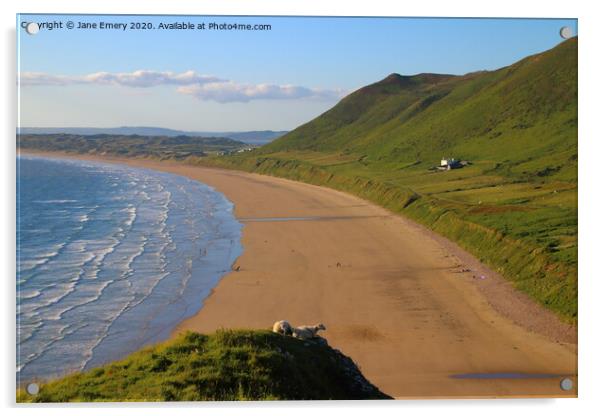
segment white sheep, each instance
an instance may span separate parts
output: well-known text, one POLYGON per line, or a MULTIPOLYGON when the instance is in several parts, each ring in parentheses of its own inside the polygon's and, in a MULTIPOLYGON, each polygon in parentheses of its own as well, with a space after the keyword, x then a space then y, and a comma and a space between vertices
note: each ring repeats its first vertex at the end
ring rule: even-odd
POLYGON ((301 340, 305 340, 317 337, 318 330, 326 330, 326 327, 322 323, 315 325, 311 326, 307 326, 293 327, 292 330, 292 336, 301 340))
POLYGON ((292 327, 289 322, 285 320, 281 320, 274 323, 272 330, 274 333, 278 333, 284 335, 291 335, 292 333, 292 327))

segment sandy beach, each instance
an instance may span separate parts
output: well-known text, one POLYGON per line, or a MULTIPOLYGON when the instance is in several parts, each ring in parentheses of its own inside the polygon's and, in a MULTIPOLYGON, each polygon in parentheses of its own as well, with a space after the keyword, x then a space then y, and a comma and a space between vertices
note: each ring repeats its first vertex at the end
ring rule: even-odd
POLYGON ((398 398, 439 397, 575 397, 576 389, 566 392, 559 388, 560 380, 568 375, 577 383, 576 329, 560 321, 552 314, 513 289, 511 285, 454 244, 407 220, 356 197, 326 188, 260 175, 148 160, 104 158, 107 160, 179 174, 204 182, 222 193, 235 204, 235 215, 244 225, 242 243, 245 251, 233 266, 233 271, 224 277, 196 315, 180 324, 174 333, 186 330, 209 332, 219 328, 269 328, 275 320, 287 319, 294 325, 324 323, 327 329, 323 334, 330 344, 352 358, 359 366, 366 377, 384 392, 398 398))

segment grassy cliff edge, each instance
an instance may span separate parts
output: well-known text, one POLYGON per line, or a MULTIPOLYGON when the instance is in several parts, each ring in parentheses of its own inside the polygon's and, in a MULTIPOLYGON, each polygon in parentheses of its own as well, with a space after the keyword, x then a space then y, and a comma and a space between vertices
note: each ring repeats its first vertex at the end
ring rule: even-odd
POLYGON ((173 340, 152 346, 132 354, 126 358, 82 373, 73 374, 41 385, 39 394, 32 396, 23 390, 17 391, 17 402, 168 401, 294 400, 367 399, 385 399, 390 398, 365 379, 351 359, 327 345, 323 339, 304 341, 263 330, 220 330, 210 335, 188 332, 173 340))

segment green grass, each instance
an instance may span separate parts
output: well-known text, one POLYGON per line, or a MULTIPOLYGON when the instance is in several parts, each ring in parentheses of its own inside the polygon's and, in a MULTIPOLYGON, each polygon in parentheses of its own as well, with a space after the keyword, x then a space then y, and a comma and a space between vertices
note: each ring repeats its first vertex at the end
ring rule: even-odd
POLYGON ((409 77, 395 74, 351 94, 327 112, 269 144, 246 154, 224 157, 199 159, 193 162, 278 176, 330 187, 355 194, 415 220, 453 240, 501 273, 518 288, 569 322, 577 322, 577 38, 573 38, 546 52, 526 58, 512 65, 495 71, 456 76, 424 74, 409 77), (471 161, 472 165, 445 173, 431 170, 444 155, 471 161))
POLYGON ((132 354, 123 360, 102 366, 83 373, 77 373, 41 385, 39 394, 32 396, 21 389, 17 392, 17 402, 159 401, 305 400, 314 399, 382 399, 389 398, 366 380, 348 357, 324 344, 313 341, 303 341, 261 330, 220 330, 210 335, 189 332, 174 340, 153 346, 132 354))

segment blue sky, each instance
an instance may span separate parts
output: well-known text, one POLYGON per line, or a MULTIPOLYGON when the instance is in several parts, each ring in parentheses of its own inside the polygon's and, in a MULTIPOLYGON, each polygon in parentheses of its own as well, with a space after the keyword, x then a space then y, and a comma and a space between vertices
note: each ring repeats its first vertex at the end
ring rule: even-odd
POLYGON ((102 22, 151 22, 155 28, 162 22, 270 24, 270 31, 158 30, 41 29, 36 36, 29 35, 18 25, 18 50, 21 79, 21 126, 75 127, 154 126, 190 130, 235 131, 263 129, 291 129, 313 118, 334 105, 345 94, 395 72, 406 74, 426 72, 461 74, 474 71, 495 69, 512 63, 528 55, 546 50, 560 43, 559 28, 568 26, 577 33, 577 20, 523 19, 473 19, 261 17, 20 15, 17 20, 39 22, 102 22))

